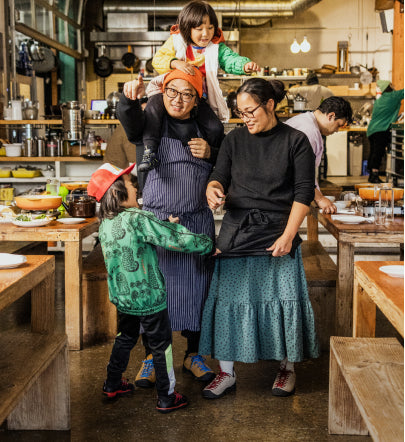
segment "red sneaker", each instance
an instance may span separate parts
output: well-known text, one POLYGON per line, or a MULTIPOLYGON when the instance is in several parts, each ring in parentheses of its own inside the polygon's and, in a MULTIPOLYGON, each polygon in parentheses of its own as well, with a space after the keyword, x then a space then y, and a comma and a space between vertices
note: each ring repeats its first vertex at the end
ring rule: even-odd
POLYGON ((157 403, 156 408, 158 412, 164 413, 168 413, 187 406, 188 404, 188 399, 183 395, 175 391, 166 397, 159 397, 157 403))
POLYGON ((106 382, 107 381, 104 382, 103 391, 103 395, 109 400, 118 398, 118 397, 126 395, 129 395, 133 393, 135 389, 134 385, 128 382, 128 379, 121 379, 120 384, 117 388, 113 389, 109 387, 107 387, 106 382))

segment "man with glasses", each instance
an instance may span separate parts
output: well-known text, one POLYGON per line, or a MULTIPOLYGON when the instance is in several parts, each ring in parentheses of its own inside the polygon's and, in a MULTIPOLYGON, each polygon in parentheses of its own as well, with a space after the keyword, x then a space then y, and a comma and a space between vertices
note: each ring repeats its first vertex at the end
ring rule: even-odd
MULTIPOLYGON (((209 134, 198 125, 195 115, 198 101, 202 95, 203 88, 201 71, 195 68, 195 74, 191 75, 178 70, 171 71, 165 78, 162 88, 165 113, 162 123, 163 130, 158 151, 159 163, 155 169, 149 171, 143 189, 143 209, 152 212, 161 220, 166 220, 171 215, 178 217, 180 223, 194 233, 205 233, 213 239, 215 234, 213 215, 208 206, 205 194, 206 185, 224 135, 223 127, 216 116, 209 134)), ((213 268, 212 258, 195 255, 180 254, 157 247, 159 265, 166 282, 168 308, 172 331, 180 331, 187 340, 187 349, 183 364, 184 368, 200 381, 209 382, 215 375, 198 352, 202 309, 207 296, 213 268)), ((144 116, 139 104, 139 99, 144 93, 142 77, 126 84, 118 107, 118 116, 130 141, 136 141, 142 136, 144 116)), ((135 382, 136 386, 145 387, 153 386, 155 378, 151 351, 144 339, 146 356, 135 382)), ((134 287, 134 293, 145 291, 148 287, 134 287)))
MULTIPOLYGON (((349 102, 340 97, 333 96, 324 100, 315 111, 303 113, 286 120, 286 124, 301 131, 306 134, 312 147, 316 157, 315 163, 316 169, 319 167, 324 149, 324 142, 323 138, 336 132, 342 127, 352 122, 352 110, 349 102)), ((322 194, 317 181, 316 182, 315 196, 314 200, 324 213, 335 213, 337 210, 334 204, 322 194)))

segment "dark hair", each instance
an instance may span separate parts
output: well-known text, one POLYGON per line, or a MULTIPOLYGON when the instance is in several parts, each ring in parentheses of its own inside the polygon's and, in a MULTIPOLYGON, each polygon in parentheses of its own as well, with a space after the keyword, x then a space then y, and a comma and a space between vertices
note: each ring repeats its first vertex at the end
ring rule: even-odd
POLYGON ((331 96, 333 97, 329 97, 322 102, 317 109, 318 110, 325 114, 330 114, 328 113, 334 112, 337 119, 346 119, 348 124, 352 123, 352 114, 353 114, 351 106, 349 102, 341 97, 331 96))
MULTIPOLYGON (((118 214, 126 209, 122 205, 128 198, 128 192, 122 175, 115 181, 112 184, 105 193, 102 198, 100 202, 99 214, 98 216, 101 221, 106 218, 111 219, 118 215, 118 214)), ((132 184, 138 189, 138 183, 137 179, 134 175, 130 175, 132 184)))
POLYGON ((276 105, 285 97, 286 93, 284 89, 284 83, 279 80, 266 80, 262 78, 251 78, 246 81, 239 87, 237 91, 237 95, 242 93, 246 93, 250 95, 259 103, 266 103, 269 99, 273 99, 276 105))
POLYGON ((181 35, 187 44, 193 44, 193 41, 191 39, 191 29, 199 26, 202 24, 204 17, 208 15, 210 22, 214 27, 214 36, 218 35, 218 20, 216 14, 214 10, 207 2, 203 1, 192 1, 185 5, 179 14, 177 21, 181 35))
POLYGON ((313 72, 311 73, 309 73, 306 78, 306 84, 309 85, 319 84, 319 80, 317 74, 313 72))

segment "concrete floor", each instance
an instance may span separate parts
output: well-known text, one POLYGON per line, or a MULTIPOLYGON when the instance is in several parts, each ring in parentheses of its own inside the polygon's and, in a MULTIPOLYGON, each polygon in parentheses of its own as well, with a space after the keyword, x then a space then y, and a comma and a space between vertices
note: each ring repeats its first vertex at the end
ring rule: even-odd
MULTIPOLYGON (((112 343, 97 345, 78 352, 70 352, 71 400, 71 432, 21 431, 8 431, 4 424, 0 428, 0 442, 19 441, 23 442, 48 441, 100 442, 121 441, 163 441, 167 442, 198 441, 272 441, 276 442, 315 441, 363 442, 372 440, 365 436, 328 436, 328 372, 329 354, 324 352, 318 360, 310 360, 296 365, 297 381, 296 394, 288 398, 272 397, 270 390, 279 363, 264 361, 254 364, 236 363, 237 391, 217 400, 206 400, 201 395, 203 385, 181 370, 186 341, 175 332, 173 348, 178 391, 187 395, 190 401, 189 407, 167 415, 163 415, 155 411, 156 394, 154 389, 137 389, 134 395, 108 404, 103 403, 101 391, 112 343)), ((63 290, 63 260, 60 254, 57 258, 57 309, 58 327, 64 327, 63 290)), ((23 312, 27 316, 26 307, 22 302, 0 316, 0 331, 13 326, 17 318, 20 323, 23 312)), ((144 351, 139 343, 134 349, 126 375, 132 383, 139 368, 144 351)), ((208 359, 209 365, 217 371, 217 362, 208 359)))

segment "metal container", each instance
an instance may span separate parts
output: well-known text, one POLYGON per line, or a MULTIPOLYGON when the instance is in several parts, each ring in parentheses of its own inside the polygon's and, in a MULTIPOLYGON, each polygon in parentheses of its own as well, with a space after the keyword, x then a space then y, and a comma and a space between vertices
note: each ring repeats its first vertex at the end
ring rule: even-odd
POLYGON ((52 139, 48 141, 46 148, 46 156, 53 157, 57 156, 57 142, 55 138, 52 138, 52 139))
POLYGON ((23 145, 23 156, 28 157, 33 157, 37 156, 37 140, 35 139, 28 138, 24 140, 23 145))
POLYGON ((84 106, 77 101, 71 101, 61 105, 63 128, 64 138, 70 140, 78 140, 82 139, 83 128, 82 117, 83 119, 84 106))
POLYGON ((42 156, 46 156, 45 147, 45 142, 44 138, 40 137, 37 140, 37 156, 42 157, 42 156))

